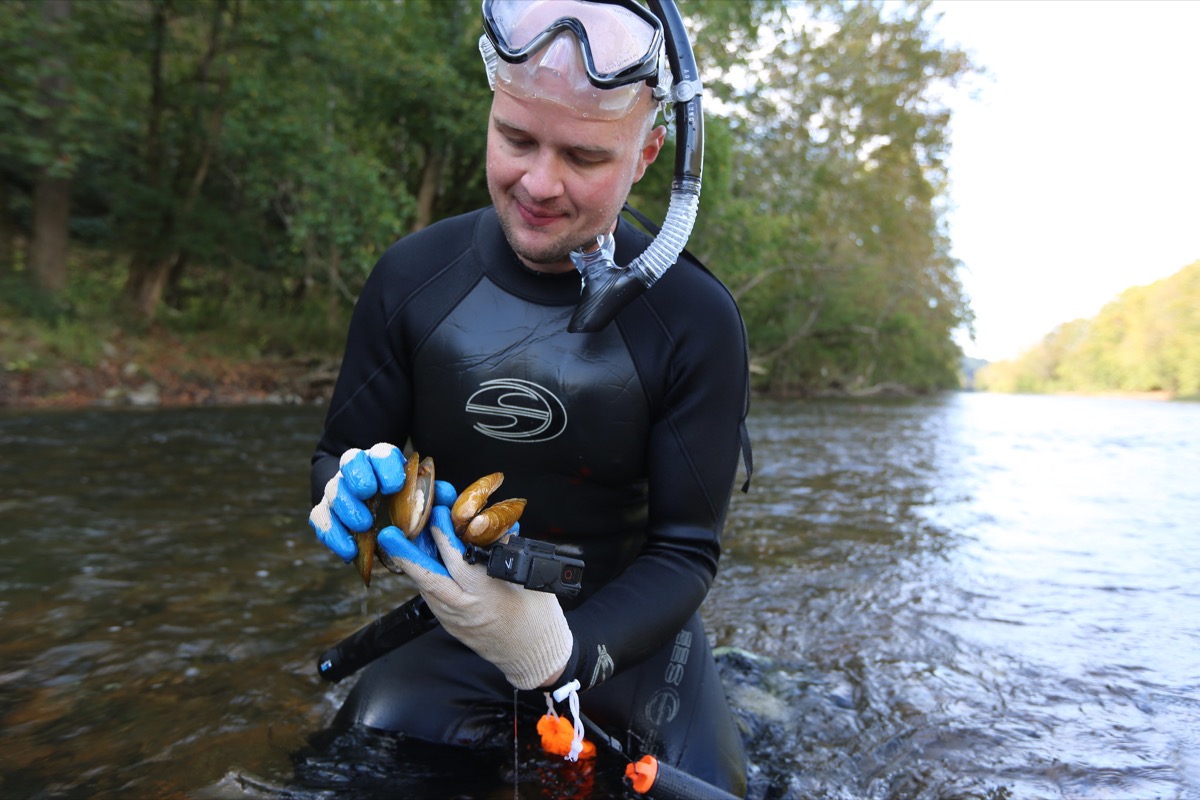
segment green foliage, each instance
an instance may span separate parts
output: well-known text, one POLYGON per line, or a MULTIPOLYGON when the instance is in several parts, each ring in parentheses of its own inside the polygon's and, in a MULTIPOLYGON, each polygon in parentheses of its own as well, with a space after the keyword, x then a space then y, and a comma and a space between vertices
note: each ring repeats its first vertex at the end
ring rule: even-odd
POLYGON ((745 89, 730 96, 729 134, 734 140, 732 161, 717 188, 717 208, 709 211, 693 246, 733 288, 746 314, 763 388, 864 388, 887 381, 928 389, 955 385, 959 355, 951 332, 972 322, 944 230, 940 200, 945 180, 948 113, 936 100, 937 90, 971 69, 963 54, 933 44, 925 3, 904 7, 889 15, 879 4, 815 5, 789 6, 763 22, 775 44, 767 52, 749 57, 745 89))
MULTIPOLYGON (((432 221, 486 204, 484 141, 490 96, 476 47, 480 30, 478 0, 115 0, 72 3, 69 21, 49 24, 37 0, 0 2, 0 190, 1 230, 27 228, 28 191, 39 170, 52 169, 72 178, 75 238, 110 248, 116 273, 95 296, 108 295, 114 282, 140 294, 142 313, 151 314, 159 281, 167 310, 158 321, 178 331, 236 333, 254 353, 339 345, 346 314, 377 255, 397 238, 432 221), (47 75, 65 70, 69 76, 63 98, 39 91, 47 75)), ((890 381, 926 390, 955 385, 959 354, 950 335, 971 322, 942 218, 948 114, 936 101, 938 89, 972 69, 963 55, 934 41, 926 4, 689 0, 683 3, 706 85, 706 158, 700 222, 688 246, 733 289, 745 314, 760 389, 865 388, 890 381)), ((670 146, 631 195, 631 203, 661 220, 670 191, 670 146)))
POLYGON ((18 372, 43 367, 55 367, 70 364, 93 366, 101 359, 107 331, 115 327, 106 304, 96 304, 96 298, 111 299, 119 289, 121 272, 108 258, 107 254, 77 248, 71 266, 77 277, 62 295, 52 295, 39 291, 18 275, 0 275, 0 370, 18 372))
POLYGON ((36 0, 10 0, 0 4, 0 51, 4 54, 0 77, 0 170, 21 182, 29 181, 42 169, 51 177, 72 177, 83 162, 100 152, 104 131, 104 111, 98 100, 98 85, 104 78, 78 70, 78 61, 93 58, 103 51, 85 36, 81 25, 71 19, 49 19, 45 12, 46 4, 36 0), (68 74, 73 78, 64 85, 54 80, 68 74))
POLYGON ((1130 288, 1102 309, 1096 317, 1066 323, 1051 331, 1040 343, 1014 360, 990 364, 976 375, 976 387, 989 391, 1038 393, 1047 392, 1164 392, 1183 397, 1200 397, 1200 262, 1196 262, 1170 277, 1149 285, 1130 288))
POLYGON ((51 297, 38 292, 19 276, 0 276, 0 371, 59 370, 77 365, 91 368, 111 357, 112 344, 140 336, 150 350, 167 349, 158 339, 203 343, 193 355, 212 354, 236 360, 267 358, 324 359, 341 347, 349 311, 331 317, 325 313, 322 298, 312 293, 299 297, 278 289, 273 292, 251 282, 225 280, 217 271, 198 271, 183 279, 179 290, 184 299, 179 310, 172 310, 158 318, 152 334, 142 325, 112 318, 111 309, 122 289, 125 266, 104 249, 76 247, 69 267, 76 276, 63 296, 51 297))

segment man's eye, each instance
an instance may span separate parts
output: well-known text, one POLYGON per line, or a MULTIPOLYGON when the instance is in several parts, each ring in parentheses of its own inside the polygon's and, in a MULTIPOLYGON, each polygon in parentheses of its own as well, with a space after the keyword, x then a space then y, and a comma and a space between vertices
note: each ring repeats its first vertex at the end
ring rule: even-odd
POLYGON ((517 148, 527 148, 532 146, 532 141, 510 137, 506 137, 510 146, 517 148))

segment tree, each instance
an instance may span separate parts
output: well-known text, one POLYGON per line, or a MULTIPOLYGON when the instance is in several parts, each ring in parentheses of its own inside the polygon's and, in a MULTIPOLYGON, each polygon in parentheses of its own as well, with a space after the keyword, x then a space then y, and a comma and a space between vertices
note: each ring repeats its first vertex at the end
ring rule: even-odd
MULTIPOLYGON (((67 157, 60 147, 54 147, 48 164, 39 165, 33 191, 33 233, 29 258, 30 274, 36 286, 52 293, 61 293, 67 287, 67 257, 71 194, 69 171, 61 162, 67 157)), ((53 121, 62 111, 68 82, 67 71, 61 51, 54 48, 53 39, 60 39, 70 17, 71 0, 42 0, 43 16, 48 36, 43 39, 42 72, 38 87, 41 103, 46 110, 49 123, 41 126, 41 135, 51 141, 56 139, 53 121)))
POLYGON ((977 386, 990 391, 1048 392, 1163 391, 1183 396, 1200 396, 1200 261, 1169 277, 1147 286, 1129 288, 1091 319, 1074 320, 1056 327, 1036 345, 1012 361, 991 364, 977 375, 977 386))
POLYGON ((20 193, 30 197, 31 235, 27 274, 34 286, 49 293, 59 293, 67 286, 66 258, 70 197, 70 181, 76 162, 68 94, 70 87, 66 57, 70 50, 70 0, 41 0, 37 2, 15 2, 0 8, 0 44, 5 53, 5 73, 0 89, 0 152, 5 153, 0 169, 4 243, 0 249, 7 264, 12 262, 18 225, 12 214, 13 195, 20 193))
POLYGON ((962 76, 971 67, 962 53, 943 49, 933 42, 925 4, 904 7, 888 17, 878 4, 811 5, 804 16, 794 5, 771 21, 771 51, 749 58, 746 89, 732 96, 731 130, 738 143, 726 201, 705 226, 704 247, 719 259, 746 312, 766 386, 833 385, 860 387, 887 380, 925 387, 953 384, 959 356, 950 332, 972 321, 945 233, 940 200, 945 182, 948 112, 936 101, 937 88, 962 76))
POLYGON ((190 224, 219 147, 231 82, 231 44, 242 18, 241 0, 221 0, 205 5, 177 5, 167 0, 154 0, 149 7, 149 47, 146 53, 150 88, 142 153, 141 176, 144 201, 134 222, 133 253, 124 292, 126 299, 141 317, 151 320, 170 281, 177 280, 190 254, 184 229, 190 224))
MULTIPOLYGON (((91 240, 128 267, 122 297, 128 319, 152 321, 164 305, 204 326, 230 323, 221 310, 235 294, 266 309, 321 308, 336 326, 383 248, 407 232, 486 203, 484 144, 490 95, 475 44, 479 31, 476 0, 111 0, 76 4, 55 46, 64 60, 43 59, 42 0, 0 2, 0 223, 0 258, 14 261, 14 231, 26 231, 38 176, 69 178, 75 227, 87 221, 91 240), (49 92, 43 79, 58 62, 64 91, 49 92)), ((705 84, 706 152, 700 222, 687 246, 732 288, 744 310, 760 389, 864 388, 893 381, 927 389, 953 383, 959 356, 950 334, 971 321, 943 221, 947 114, 936 91, 971 69, 964 56, 933 41, 927 6, 691 0, 685 6, 705 84)), ((630 195, 633 204, 661 220, 670 192, 670 149, 630 195)))
POLYGON ((88 20, 108 13, 116 4, 100 3, 71 4, 70 0, 13 0, 0 4, 0 48, 5 55, 0 73, 0 257, 12 265, 16 254, 15 239, 22 231, 33 239, 26 265, 31 281, 55 293, 67 285, 66 259, 70 214, 82 173, 104 157, 115 138, 112 124, 124 89, 121 80, 110 71, 112 44, 96 34, 88 20))
POLYGON ((334 4, 286 0, 175 2, 157 1, 139 16, 145 29, 138 55, 147 66, 142 134, 135 163, 113 208, 133 252, 125 297, 147 320, 187 269, 241 263, 250 266, 249 281, 260 279, 302 294, 324 277, 332 303, 353 301, 356 282, 372 262, 365 256, 412 228, 486 197, 482 179, 482 135, 486 109, 486 86, 462 17, 477 13, 472 4, 413 0, 399 4, 374 0, 334 4), (358 265, 349 278, 342 271, 347 259, 358 265))

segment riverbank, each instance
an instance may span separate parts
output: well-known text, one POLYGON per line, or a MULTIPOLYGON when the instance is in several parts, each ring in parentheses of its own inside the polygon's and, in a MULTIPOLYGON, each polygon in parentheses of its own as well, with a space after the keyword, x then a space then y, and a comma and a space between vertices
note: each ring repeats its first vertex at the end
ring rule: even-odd
MULTIPOLYGON (((76 409, 82 408, 227 406, 232 405, 324 405, 329 401, 339 364, 335 358, 318 356, 245 360, 190 350, 186 344, 168 337, 153 348, 138 347, 135 351, 105 342, 104 355, 96 364, 68 363, 38 366, 5 365, 0 374, 0 409, 76 409)), ((796 399, 894 397, 914 397, 918 394, 902 386, 888 385, 861 391, 831 390, 777 395, 796 399)), ((1162 402, 1200 399, 1176 397, 1169 392, 1110 392, 1093 395, 1058 393, 1065 396, 1111 397, 1162 402)))
POLYGON ((74 361, 42 352, 24 361, 9 357, 0 373, 0 408, 33 409, 104 407, 167 407, 266 404, 322 404, 328 401, 336 375, 337 361, 331 357, 309 356, 248 358, 225 355, 205 347, 203 342, 178 337, 166 332, 157 332, 152 338, 132 340, 126 337, 108 337, 99 344, 97 354, 85 361, 74 361))
MULTIPOLYGON (((0 409, 65 409, 107 407, 177 407, 270 404, 280 405, 327 404, 337 375, 340 353, 292 349, 278 345, 288 337, 276 336, 270 354, 259 353, 231 341, 231 336, 177 331, 159 325, 148 333, 136 334, 114 325, 89 327, 78 323, 60 328, 0 319, 0 409)), ((813 387, 772 393, 772 397, 800 399, 836 398, 913 397, 922 394, 900 384, 884 383, 865 387, 813 387)), ((1096 396, 1166 401, 1198 398, 1180 398, 1166 392, 1107 392, 1096 396)))

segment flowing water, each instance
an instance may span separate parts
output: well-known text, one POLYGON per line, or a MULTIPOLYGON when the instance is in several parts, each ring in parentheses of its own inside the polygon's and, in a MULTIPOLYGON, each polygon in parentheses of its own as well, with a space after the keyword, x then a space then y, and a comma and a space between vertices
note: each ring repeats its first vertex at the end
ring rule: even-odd
MULTIPOLYGON (((759 401, 751 418, 756 467, 751 493, 734 495, 722 569, 703 610, 752 759, 751 798, 1200 798, 1200 405, 1110 399, 953 394, 914 401, 759 401)), ((460 754, 420 751, 391 739, 333 740, 323 731, 345 690, 317 679, 314 659, 323 649, 412 594, 405 579, 384 575, 365 593, 353 572, 317 545, 307 526, 307 464, 322 415, 312 407, 0 414, 0 796, 5 798, 272 797, 322 798, 438 796, 515 797, 612 796, 619 794, 619 765, 603 759, 590 778, 521 752, 480 757, 465 768, 460 754)))

